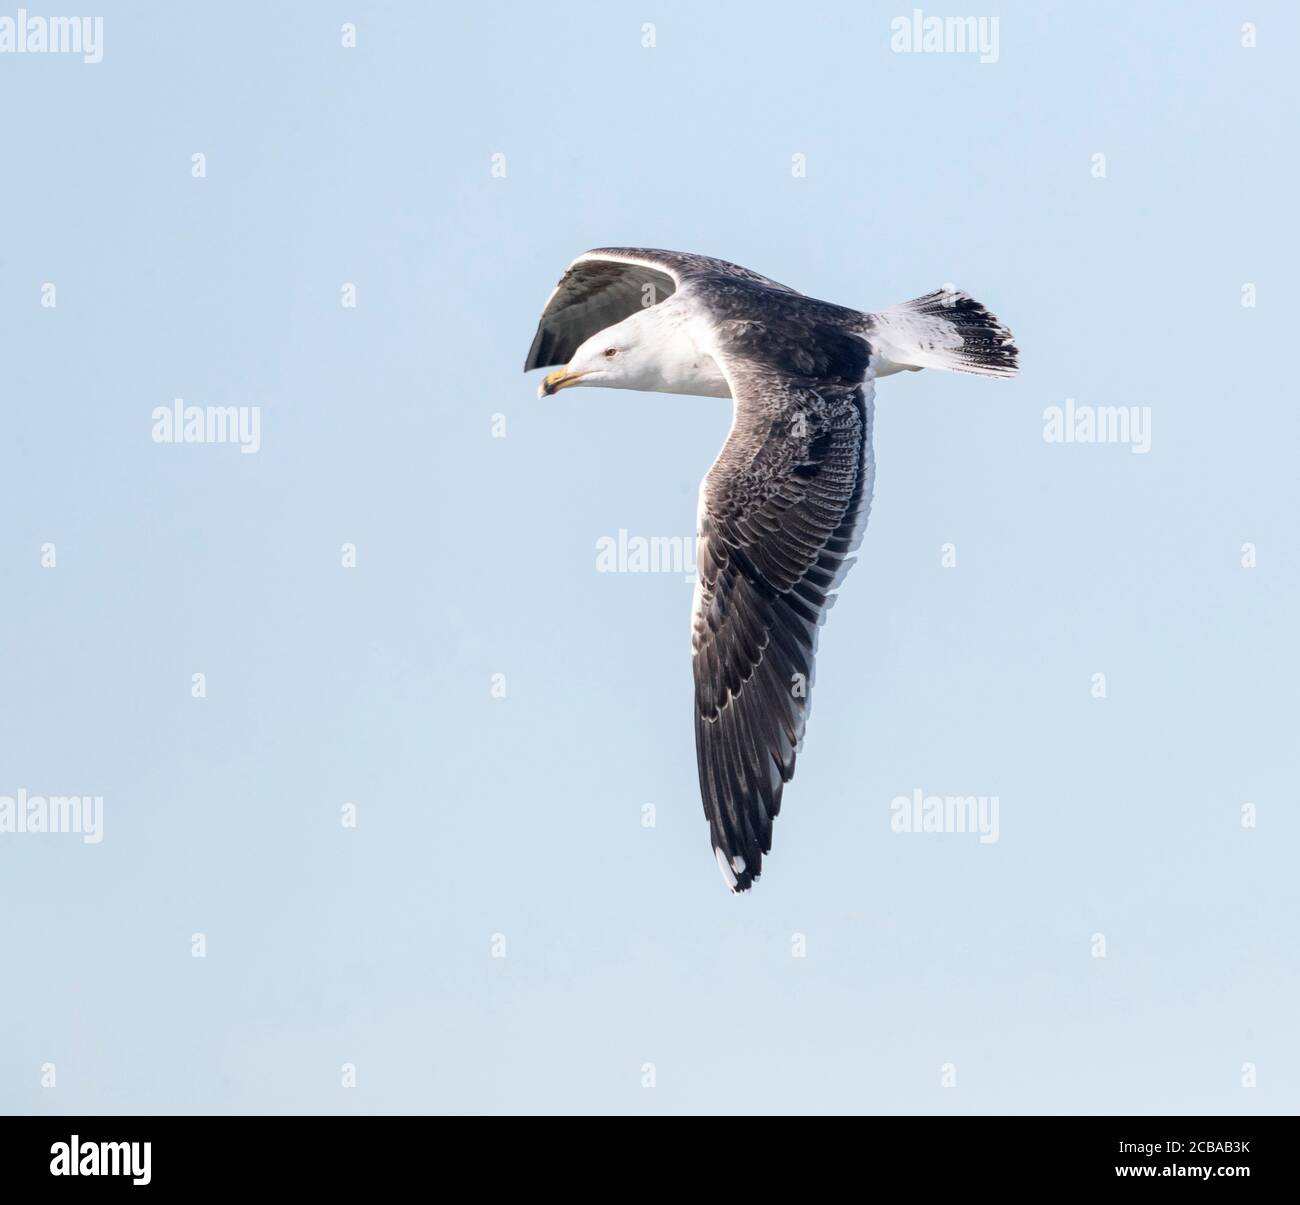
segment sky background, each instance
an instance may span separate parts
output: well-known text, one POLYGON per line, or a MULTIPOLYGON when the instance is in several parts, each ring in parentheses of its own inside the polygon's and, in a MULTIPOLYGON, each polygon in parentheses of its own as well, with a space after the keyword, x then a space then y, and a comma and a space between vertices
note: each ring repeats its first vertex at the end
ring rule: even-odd
POLYGON ((0 833, 0 1109, 11 1112, 1276 1112, 1300 1108, 1295 597, 1298 590, 1294 150, 1300 16, 1290 4, 997 4, 999 57, 891 52, 891 22, 911 4, 601 3, 556 5, 102 4, 105 56, 0 55, 0 401, 0 793, 102 795, 105 838, 0 833), (680 573, 596 573, 598 539, 692 534, 697 490, 731 423, 726 401, 577 388, 542 403, 520 369, 547 293, 575 254, 610 243, 705 251, 841 304, 879 309, 952 281, 989 305, 1016 332, 1024 371, 1013 383, 931 372, 890 378, 877 389, 875 499, 859 559, 823 632, 809 736, 758 887, 744 898, 723 890, 698 795, 692 727, 688 580, 680 573), (261 451, 153 443, 153 408, 186 403, 261 407, 261 451), (999 797, 1001 838, 891 832, 890 800, 915 791, 999 797), (1152 449, 1045 443, 1043 410, 1065 402, 1151 408, 1152 449))

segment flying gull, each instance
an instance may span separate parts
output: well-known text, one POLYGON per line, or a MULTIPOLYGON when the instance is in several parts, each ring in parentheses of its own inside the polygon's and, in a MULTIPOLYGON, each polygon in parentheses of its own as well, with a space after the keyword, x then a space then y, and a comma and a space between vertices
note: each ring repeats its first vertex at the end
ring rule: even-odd
POLYGON ((1009 331, 987 309, 962 292, 948 287, 879 312, 865 313, 812 298, 742 267, 711 257, 652 249, 600 248, 581 255, 568 267, 545 306, 524 370, 564 365, 543 379, 540 397, 578 385, 733 398, 731 433, 701 485, 697 517, 697 562, 692 621, 696 750, 701 792, 716 860, 730 891, 746 891, 758 877, 803 736, 819 628, 865 530, 873 484, 874 380, 900 371, 936 368, 994 377, 1014 376, 1018 353, 1009 331))

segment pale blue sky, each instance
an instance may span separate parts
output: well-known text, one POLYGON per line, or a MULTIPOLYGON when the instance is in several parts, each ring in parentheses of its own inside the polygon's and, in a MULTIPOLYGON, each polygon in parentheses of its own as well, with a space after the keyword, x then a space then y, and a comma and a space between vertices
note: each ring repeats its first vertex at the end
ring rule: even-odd
POLYGON ((104 60, 0 54, 0 341, 0 586, 3 590, 0 792, 103 795, 105 838, 0 833, 0 1108, 10 1111, 1294 1111, 1300 1103, 1295 602, 1297 591, 1293 123, 1300 21, 1292 5, 996 5, 1000 58, 890 52, 890 22, 913 5, 602 3, 563 6, 346 4, 104 5, 104 60), (987 303, 1015 330, 1025 370, 1012 384, 928 372, 884 381, 877 392, 877 492, 860 558, 824 631, 810 732, 759 887, 743 899, 722 890, 698 798, 691 721, 687 582, 679 575, 596 574, 600 536, 689 534, 698 486, 730 424, 725 401, 576 389, 542 403, 520 369, 541 304, 569 258, 605 243, 707 251, 840 303, 876 309, 953 281, 987 303), (1001 840, 891 833, 889 800, 915 790, 999 796, 1001 840), (154 444, 151 411, 179 396, 196 405, 260 405, 262 450, 154 444), (1044 443, 1042 412, 1064 402, 1151 407, 1152 449, 1044 443))

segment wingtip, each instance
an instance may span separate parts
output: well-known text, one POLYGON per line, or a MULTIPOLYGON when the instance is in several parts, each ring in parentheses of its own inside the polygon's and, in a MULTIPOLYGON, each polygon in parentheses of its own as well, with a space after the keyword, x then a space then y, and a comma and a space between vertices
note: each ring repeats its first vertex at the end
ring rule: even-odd
POLYGON ((738 855, 728 859, 723 850, 715 846, 714 853, 724 884, 732 895, 742 894, 750 890, 758 876, 758 871, 750 871, 744 858, 738 855))

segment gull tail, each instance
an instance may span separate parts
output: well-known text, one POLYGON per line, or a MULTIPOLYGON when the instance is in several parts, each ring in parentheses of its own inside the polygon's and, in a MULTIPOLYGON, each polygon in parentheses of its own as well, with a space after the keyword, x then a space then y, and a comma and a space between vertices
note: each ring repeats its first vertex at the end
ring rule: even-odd
POLYGON ((933 368, 1008 379, 1018 372, 1018 352, 1011 333, 988 309, 963 292, 947 287, 879 312, 866 315, 868 324, 864 333, 880 360, 876 375, 881 376, 900 371, 933 368))

